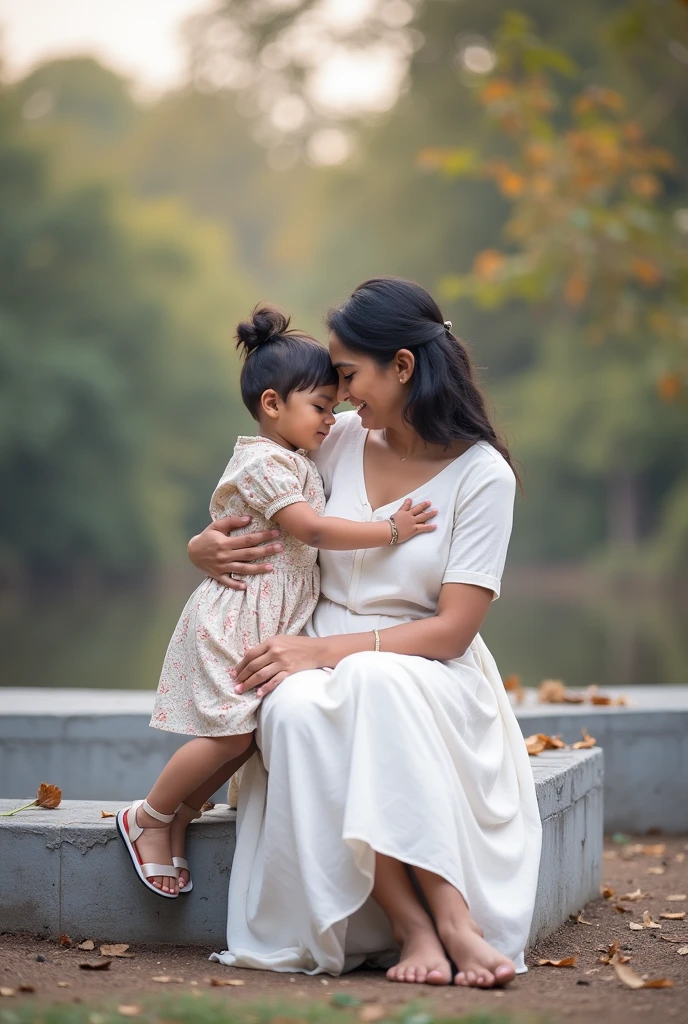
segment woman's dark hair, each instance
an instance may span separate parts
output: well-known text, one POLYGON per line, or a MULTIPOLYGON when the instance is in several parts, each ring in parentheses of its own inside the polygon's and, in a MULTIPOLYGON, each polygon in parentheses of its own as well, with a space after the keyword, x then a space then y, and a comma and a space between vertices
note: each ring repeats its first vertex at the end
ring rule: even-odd
POLYGON ((290 319, 277 308, 262 304, 253 310, 249 321, 239 323, 236 330, 237 348, 242 349, 245 360, 240 377, 240 385, 243 402, 253 417, 257 420, 261 395, 268 389, 274 389, 284 402, 293 391, 309 391, 321 386, 338 384, 338 375, 331 362, 327 349, 306 333, 290 328, 290 319))
POLYGON ((456 440, 488 442, 501 453, 516 475, 506 443, 499 437, 488 416, 483 395, 474 378, 474 371, 465 345, 451 333, 451 322, 445 321, 438 305, 425 289, 413 282, 393 277, 371 279, 361 284, 341 306, 329 312, 325 322, 347 348, 366 354, 382 365, 389 364, 400 349, 409 349, 415 357, 415 367, 403 415, 406 422, 428 443, 446 447, 456 440))

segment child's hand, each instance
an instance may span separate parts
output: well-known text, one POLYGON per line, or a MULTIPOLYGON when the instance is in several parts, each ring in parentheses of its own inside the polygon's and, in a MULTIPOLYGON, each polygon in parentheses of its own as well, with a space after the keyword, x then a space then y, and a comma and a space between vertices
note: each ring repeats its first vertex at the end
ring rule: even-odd
POLYGON ((437 527, 427 522, 436 516, 437 509, 430 509, 431 501, 422 502, 412 507, 412 499, 406 499, 398 511, 391 517, 395 522, 398 534, 397 543, 401 544, 417 535, 434 531, 437 527))

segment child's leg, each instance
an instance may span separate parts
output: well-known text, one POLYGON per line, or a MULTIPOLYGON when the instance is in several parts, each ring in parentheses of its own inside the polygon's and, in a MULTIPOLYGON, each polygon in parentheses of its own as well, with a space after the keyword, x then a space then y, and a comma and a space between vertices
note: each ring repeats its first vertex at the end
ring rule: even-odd
MULTIPOLYGON (((146 799, 150 806, 164 814, 172 814, 187 797, 195 792, 229 762, 242 755, 251 746, 252 734, 220 737, 197 737, 186 744, 174 754, 161 773, 146 799)), ((136 842, 138 853, 143 862, 171 863, 170 844, 170 825, 162 825, 139 806, 136 818, 138 825, 147 830, 136 842)), ((177 893, 177 878, 155 876, 151 882, 164 891, 177 893)))
MULTIPOLYGON (((187 827, 190 822, 200 816, 200 810, 204 803, 224 784, 228 781, 251 756, 257 748, 254 740, 242 754, 228 762, 219 769, 193 793, 187 796, 176 812, 174 821, 170 824, 170 844, 172 857, 185 857, 185 836, 187 827)), ((178 881, 181 889, 188 883, 189 874, 183 867, 179 872, 178 881)))

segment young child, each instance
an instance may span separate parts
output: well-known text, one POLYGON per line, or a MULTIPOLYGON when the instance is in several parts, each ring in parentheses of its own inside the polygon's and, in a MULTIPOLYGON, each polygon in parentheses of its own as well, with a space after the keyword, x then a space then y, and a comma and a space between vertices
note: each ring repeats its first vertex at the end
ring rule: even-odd
POLYGON ((166 653, 151 724, 155 728, 196 736, 173 755, 146 798, 119 812, 116 823, 138 876, 149 889, 168 899, 192 890, 187 860, 170 854, 171 846, 182 850, 186 825, 199 814, 204 801, 251 755, 259 698, 255 690, 237 695, 230 672, 248 649, 277 634, 299 634, 314 610, 319 594, 318 549, 352 550, 397 544, 436 528, 427 522, 435 515, 426 501, 412 508, 407 500, 389 520, 361 523, 323 515, 325 498, 320 476, 306 452, 319 448, 334 422, 333 410, 337 403, 337 376, 326 349, 307 334, 289 328, 289 321, 279 310, 262 306, 237 327, 237 346, 243 349, 245 360, 240 379, 242 400, 260 427, 257 437, 239 437, 233 455, 213 495, 209 509, 214 520, 231 515, 253 517, 243 532, 263 531, 278 526, 283 550, 273 558, 272 573, 245 577, 245 590, 233 590, 210 578, 204 580, 186 604, 166 653))

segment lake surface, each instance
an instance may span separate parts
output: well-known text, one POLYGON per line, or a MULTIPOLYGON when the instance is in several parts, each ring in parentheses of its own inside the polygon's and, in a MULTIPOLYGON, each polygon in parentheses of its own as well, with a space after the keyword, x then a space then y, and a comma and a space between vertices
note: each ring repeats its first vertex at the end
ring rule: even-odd
MULTIPOLYGON (((482 633, 504 676, 517 672, 525 685, 536 685, 545 678, 559 678, 572 687, 592 685, 688 684, 688 601, 660 590, 645 591, 641 588, 614 595, 593 584, 511 574, 507 576, 502 598, 492 606, 482 633)), ((50 592, 39 597, 5 598, 0 605, 0 685, 35 687, 155 688, 169 637, 186 600, 197 583, 197 576, 184 573, 163 585, 123 589, 107 592, 50 592)))

